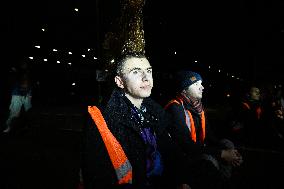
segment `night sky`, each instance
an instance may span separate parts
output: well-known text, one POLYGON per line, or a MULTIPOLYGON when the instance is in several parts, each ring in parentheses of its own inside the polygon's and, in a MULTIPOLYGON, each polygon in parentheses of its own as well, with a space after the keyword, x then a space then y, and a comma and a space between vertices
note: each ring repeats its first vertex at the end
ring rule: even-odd
MULTIPOLYGON (((147 0, 144 9, 144 26, 146 45, 146 52, 152 64, 156 70, 169 70, 182 67, 191 67, 198 63, 200 68, 205 69, 211 68, 232 75, 250 80, 258 80, 276 83, 282 82, 283 78, 280 67, 284 59, 283 51, 284 33, 284 3, 280 1, 247 1, 243 0, 231 1, 220 0, 216 1, 177 1, 147 0)), ((22 1, 18 0, 4 3, 1 13, 2 27, 1 33, 3 54, 2 60, 7 68, 19 61, 34 56, 33 63, 42 62, 44 58, 54 62, 60 58, 64 57, 66 62, 71 61, 79 68, 88 65, 99 66, 99 60, 93 60, 94 55, 99 57, 101 45, 104 39, 104 35, 116 27, 116 20, 119 16, 119 0, 60 0, 22 1), (65 54, 72 51, 72 59, 65 54), (80 55, 86 54, 84 61, 80 55), (51 50, 57 49, 58 53, 51 50), (40 46, 39 50, 34 46, 40 46)))

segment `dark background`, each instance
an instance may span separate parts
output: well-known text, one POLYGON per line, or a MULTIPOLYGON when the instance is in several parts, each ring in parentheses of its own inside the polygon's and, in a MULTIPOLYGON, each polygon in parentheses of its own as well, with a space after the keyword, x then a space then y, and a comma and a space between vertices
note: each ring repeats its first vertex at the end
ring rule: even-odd
MULTIPOLYGON (((53 189, 75 189, 79 181, 81 131, 85 121, 86 106, 98 102, 100 98, 107 99, 106 94, 110 91, 106 82, 96 82, 96 71, 103 68, 101 59, 102 45, 106 33, 116 28, 120 9, 118 0, 32 0, 26 1, 12 0, 1 2, 0 20, 1 25, 0 36, 1 41, 0 88, 0 118, 2 130, 7 117, 10 100, 10 90, 12 85, 13 69, 23 61, 27 61, 33 74, 34 84, 33 109, 24 120, 19 120, 20 127, 8 135, 0 134, 0 188, 9 189, 42 188, 53 189), (73 8, 79 8, 78 13, 73 8), (41 49, 36 48, 39 44, 41 49)), ((161 104, 165 103, 173 85, 170 80, 172 71, 181 68, 191 68, 201 73, 204 80, 204 97, 212 123, 220 128, 229 107, 220 105, 228 101, 227 94, 237 97, 244 86, 256 83, 264 88, 283 84, 283 75, 280 66, 284 59, 282 51, 284 50, 284 1, 253 0, 181 1, 147 0, 144 9, 144 26, 146 45, 146 53, 154 69, 155 84, 152 95, 161 104)), ((245 148, 241 150, 245 160, 243 168, 236 171, 239 188, 281 188, 283 168, 283 153, 274 146, 266 149, 245 148)))
MULTIPOLYGON (((229 72, 240 74, 251 79, 268 79, 273 81, 284 78, 279 69, 283 60, 283 44, 284 34, 283 11, 284 5, 283 1, 254 0, 248 1, 243 0, 231 1, 220 0, 216 1, 168 1, 157 0, 153 1, 146 1, 144 12, 144 25, 147 54, 153 59, 152 64, 156 65, 157 69, 191 64, 194 60, 198 60, 201 64, 215 66, 229 72), (176 50, 176 58, 169 59, 173 56, 176 50)), ((12 64, 19 58, 31 56, 40 56, 34 50, 34 45, 41 45, 42 56, 49 55, 49 48, 73 49, 79 53, 85 49, 90 48, 96 49, 95 53, 99 53, 105 32, 113 30, 115 20, 119 15, 119 1, 109 0, 61 0, 21 1, 17 0, 6 2, 2 5, 1 18, 2 47, 5 53, 5 65, 12 64), (47 32, 42 32, 40 28, 45 28, 47 32), (74 11, 74 7, 79 8, 78 12, 74 11)))
MULTIPOLYGON (((284 34, 283 11, 284 5, 282 1, 246 0, 228 1, 223 0, 213 1, 169 1, 155 0, 146 2, 144 9, 144 26, 146 46, 146 53, 153 67, 157 77, 153 95, 158 96, 160 92, 166 90, 171 72, 176 69, 183 68, 192 69, 201 73, 203 77, 205 87, 212 97, 224 96, 229 92, 237 91, 239 87, 253 83, 263 86, 272 86, 283 85, 283 75, 280 67, 284 59, 283 51, 284 34)), ((96 82, 95 73, 97 69, 103 69, 104 65, 102 58, 102 45, 106 32, 111 32, 117 28, 117 20, 120 15, 119 1, 109 0, 58 0, 24 1, 17 0, 3 2, 1 14, 1 45, 2 49, 1 64, 1 84, 9 89, 9 80, 11 67, 18 65, 21 61, 28 61, 33 71, 35 81, 39 84, 41 93, 37 96, 47 95, 46 91, 55 90, 57 95, 63 97, 69 94, 76 94, 81 97, 92 96, 102 93, 100 84, 96 82), (40 45, 40 49, 36 48, 35 45, 40 45), (77 86, 70 86, 75 82, 77 86), (78 13, 73 9, 78 8, 78 13), (54 53, 53 49, 59 50, 54 53), (55 62, 60 60, 61 64, 55 62), (72 55, 67 54, 71 51, 72 55), (47 62, 42 61, 46 58, 47 62), (71 62, 72 66, 67 65, 71 62), (29 57, 33 57, 32 61, 29 57)))

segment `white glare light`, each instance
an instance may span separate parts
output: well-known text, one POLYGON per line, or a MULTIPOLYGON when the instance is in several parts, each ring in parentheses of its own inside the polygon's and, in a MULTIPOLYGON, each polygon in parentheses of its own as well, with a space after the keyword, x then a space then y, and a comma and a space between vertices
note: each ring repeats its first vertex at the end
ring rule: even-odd
POLYGON ((45 29, 43 28, 40 30, 45 31, 45 29))
POLYGON ((29 57, 29 59, 33 60, 33 57, 29 57))
POLYGON ((113 60, 112 58, 111 63, 114 63, 114 59, 113 60))
POLYGON ((87 49, 89 51, 92 49, 87 49))
POLYGON ((39 48, 41 47, 38 45, 34 47, 39 48))
POLYGON ((208 66, 209 70, 211 67, 212 66, 208 66))
POLYGON ((85 55, 82 55, 82 57, 85 57, 85 55))
POLYGON ((175 50, 174 54, 176 55, 177 53, 175 50))
POLYGON ((58 51, 56 50, 58 49, 53 49, 54 52, 58 51))
POLYGON ((220 73, 221 71, 219 68, 218 72, 220 73))
POLYGON ((98 58, 94 57, 95 60, 98 58))
POLYGON ((45 63, 47 60, 48 59, 44 59, 45 63))
POLYGON ((72 86, 75 86, 76 84, 77 83, 72 83, 72 86))
POLYGON ((72 65, 72 63, 67 63, 70 65, 72 65))
POLYGON ((80 10, 77 8, 73 9, 77 12, 80 10))
POLYGON ((197 63, 199 61, 196 60, 193 62, 197 63))
POLYGON ((60 63, 60 61, 57 61, 57 63, 60 63))
POLYGON ((71 55, 72 53, 73 52, 69 52, 67 53, 71 55))

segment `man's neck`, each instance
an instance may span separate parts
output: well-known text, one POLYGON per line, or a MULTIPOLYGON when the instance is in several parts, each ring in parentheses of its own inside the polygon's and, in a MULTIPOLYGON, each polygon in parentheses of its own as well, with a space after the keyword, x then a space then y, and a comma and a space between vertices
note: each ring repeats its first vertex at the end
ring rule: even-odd
POLYGON ((142 105, 143 99, 142 98, 138 99, 133 97, 128 94, 125 94, 125 95, 130 101, 133 105, 139 109, 141 108, 141 103, 142 105))

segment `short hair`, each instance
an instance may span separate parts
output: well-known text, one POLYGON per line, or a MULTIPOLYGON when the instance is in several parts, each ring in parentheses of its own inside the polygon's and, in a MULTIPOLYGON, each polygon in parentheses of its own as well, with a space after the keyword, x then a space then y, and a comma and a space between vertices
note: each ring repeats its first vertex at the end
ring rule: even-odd
POLYGON ((115 74, 119 76, 122 76, 123 74, 123 68, 126 61, 131 58, 146 58, 146 56, 144 54, 140 53, 137 53, 133 54, 126 54, 119 57, 116 62, 116 67, 115 72, 116 70, 115 74))

